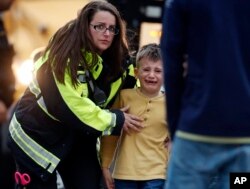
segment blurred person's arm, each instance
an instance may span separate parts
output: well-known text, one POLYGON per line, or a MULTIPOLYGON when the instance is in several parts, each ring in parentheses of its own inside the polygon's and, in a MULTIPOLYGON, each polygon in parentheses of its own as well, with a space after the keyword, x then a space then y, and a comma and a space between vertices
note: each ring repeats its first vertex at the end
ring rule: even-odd
POLYGON ((15 0, 0 0, 0 11, 3 11, 9 9, 11 5, 14 1, 15 0))
POLYGON ((7 116, 7 109, 3 101, 0 100, 0 124, 4 122, 5 120, 6 122, 7 116))
POLYGON ((174 136, 177 129, 178 124, 181 110, 181 104, 182 96, 184 91, 185 83, 185 68, 183 64, 185 62, 186 54, 187 54, 186 49, 187 44, 186 42, 187 18, 185 13, 187 0, 182 0, 178 1, 167 1, 165 4, 165 9, 163 19, 161 46, 163 54, 164 76, 164 82, 167 99, 167 111, 168 123, 171 136, 171 140, 174 140, 174 136))

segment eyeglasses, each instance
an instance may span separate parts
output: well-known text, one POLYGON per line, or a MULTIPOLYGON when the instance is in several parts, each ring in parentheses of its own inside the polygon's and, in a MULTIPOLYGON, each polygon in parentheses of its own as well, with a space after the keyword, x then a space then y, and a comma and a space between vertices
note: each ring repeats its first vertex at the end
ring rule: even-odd
POLYGON ((108 30, 111 34, 116 35, 119 33, 119 29, 112 26, 108 27, 108 28, 103 24, 94 25, 90 24, 96 31, 104 33, 108 30))

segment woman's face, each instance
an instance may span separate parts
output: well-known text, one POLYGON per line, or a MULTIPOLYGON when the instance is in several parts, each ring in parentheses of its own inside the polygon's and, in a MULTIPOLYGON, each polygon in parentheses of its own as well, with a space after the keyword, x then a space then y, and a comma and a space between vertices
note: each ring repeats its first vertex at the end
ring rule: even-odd
POLYGON ((95 13, 89 27, 90 28, 90 32, 92 39, 93 43, 95 46, 98 52, 97 53, 101 55, 101 54, 111 46, 114 36, 114 31, 116 27, 116 20, 114 15, 107 11, 99 11, 95 13))

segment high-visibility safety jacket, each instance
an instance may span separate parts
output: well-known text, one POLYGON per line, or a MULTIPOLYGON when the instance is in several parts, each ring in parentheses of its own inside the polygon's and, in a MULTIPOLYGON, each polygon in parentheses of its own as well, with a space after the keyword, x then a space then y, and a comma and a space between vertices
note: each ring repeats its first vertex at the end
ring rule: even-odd
MULTIPOLYGON (((47 179, 50 174, 54 172, 61 159, 66 156, 70 149, 72 144, 72 137, 74 137, 74 132, 82 132, 88 136, 92 136, 97 138, 102 135, 119 134, 124 122, 124 118, 123 113, 119 110, 112 110, 104 109, 115 97, 118 91, 122 86, 133 87, 135 84, 133 65, 128 65, 126 70, 120 76, 110 83, 110 90, 103 108, 98 107, 91 99, 88 84, 84 79, 84 70, 79 69, 78 74, 82 76, 78 86, 73 86, 71 82, 71 76, 67 71, 65 74, 65 84, 59 83, 52 72, 48 70, 45 64, 47 57, 44 57, 35 62, 33 80, 18 103, 9 126, 10 138, 9 145, 18 162, 33 170, 43 179, 47 179)), ((97 57, 99 58, 98 64, 90 71, 93 75, 93 79, 97 81, 103 70, 103 61, 101 57, 97 57)), ((91 60, 92 56, 90 53, 86 53, 86 59, 91 60)))

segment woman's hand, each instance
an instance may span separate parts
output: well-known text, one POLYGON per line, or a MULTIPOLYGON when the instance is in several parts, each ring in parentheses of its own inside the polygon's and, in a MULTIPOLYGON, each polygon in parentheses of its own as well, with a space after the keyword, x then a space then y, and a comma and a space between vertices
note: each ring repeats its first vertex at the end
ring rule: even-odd
POLYGON ((114 181, 110 172, 109 168, 102 168, 102 171, 105 184, 107 188, 108 189, 115 189, 114 181))
POLYGON ((128 134, 132 133, 131 132, 131 130, 138 132, 143 128, 142 121, 143 120, 139 117, 132 114, 125 113, 128 111, 129 107, 130 106, 127 106, 121 109, 121 111, 123 111, 125 119, 123 127, 123 130, 128 134))

